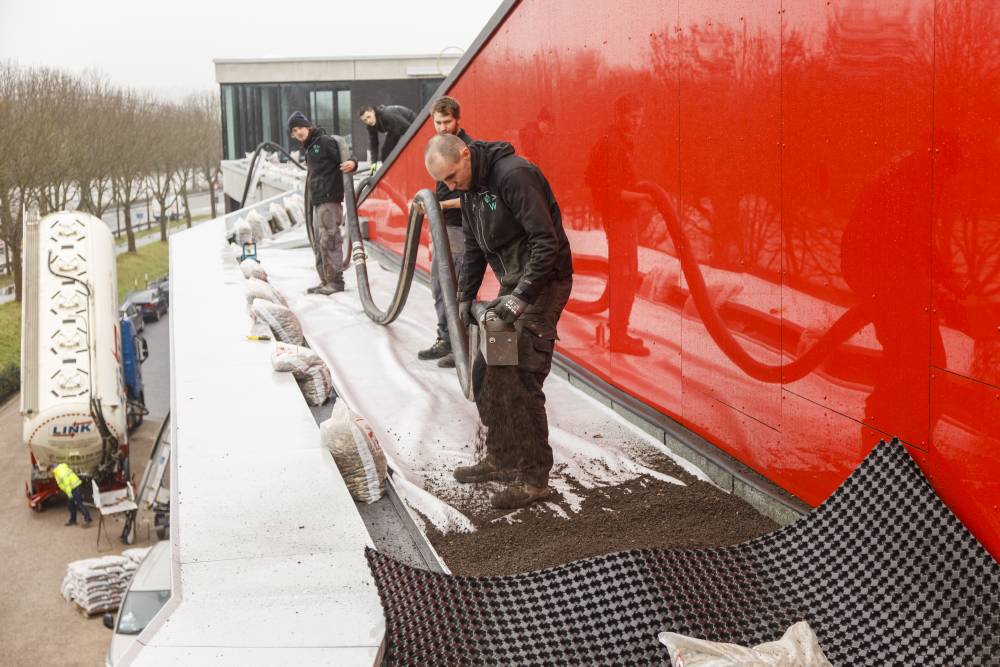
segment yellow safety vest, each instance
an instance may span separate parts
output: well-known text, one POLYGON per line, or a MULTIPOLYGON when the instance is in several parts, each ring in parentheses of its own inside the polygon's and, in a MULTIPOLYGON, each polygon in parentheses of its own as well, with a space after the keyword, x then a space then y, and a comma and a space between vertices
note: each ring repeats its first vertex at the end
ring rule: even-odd
POLYGON ((68 497, 72 496, 73 490, 80 486, 82 483, 80 479, 70 467, 66 463, 62 463, 53 468, 53 476, 58 486, 68 497))

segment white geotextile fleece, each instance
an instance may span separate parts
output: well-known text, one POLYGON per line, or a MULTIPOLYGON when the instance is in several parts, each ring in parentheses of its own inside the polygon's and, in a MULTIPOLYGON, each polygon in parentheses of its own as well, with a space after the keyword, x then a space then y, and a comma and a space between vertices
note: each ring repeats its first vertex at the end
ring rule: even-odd
MULTIPOLYGON (((386 328, 369 321, 358 300, 354 271, 344 272, 348 290, 330 297, 303 294, 317 279, 310 249, 273 249, 262 259, 272 285, 288 296, 289 307, 296 313, 310 344, 330 368, 338 395, 368 420, 379 439, 402 497, 443 532, 474 529, 471 522, 448 502, 469 496, 469 491, 452 480, 454 467, 474 463, 473 435, 478 421, 475 406, 462 396, 455 371, 416 359, 416 353, 434 341, 436 316, 428 287, 415 282, 402 315, 386 328)), ((672 459, 694 476, 708 482, 708 477, 698 468, 670 452, 665 446, 555 375, 550 375, 545 386, 554 464, 550 484, 565 495, 572 510, 579 511, 581 499, 571 491, 574 485, 590 488, 615 484, 646 474, 680 485, 680 481, 642 466, 638 453, 652 449, 672 459)), ((381 269, 375 260, 368 263, 373 298, 381 307, 390 302, 398 274, 381 269)))

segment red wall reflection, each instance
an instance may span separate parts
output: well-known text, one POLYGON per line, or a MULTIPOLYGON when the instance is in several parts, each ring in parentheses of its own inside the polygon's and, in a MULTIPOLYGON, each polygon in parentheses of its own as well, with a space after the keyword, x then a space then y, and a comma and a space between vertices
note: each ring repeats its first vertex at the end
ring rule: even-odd
MULTIPOLYGON (((823 501, 880 438, 897 435, 910 446, 942 496, 996 556, 1000 551, 1000 188, 1000 4, 992 0, 755 0, 588 3, 524 0, 449 91, 463 103, 463 124, 476 139, 507 140, 544 170, 559 200, 577 265, 573 299, 560 324, 560 351, 609 382, 668 414, 810 503, 823 501), (674 220, 692 260, 683 263, 669 221, 674 220), (654 183, 665 195, 651 198, 638 182, 654 183)), ((433 129, 427 122, 364 205, 378 241, 398 251, 405 226, 405 202, 417 189, 431 185, 422 165, 422 150, 433 129)))

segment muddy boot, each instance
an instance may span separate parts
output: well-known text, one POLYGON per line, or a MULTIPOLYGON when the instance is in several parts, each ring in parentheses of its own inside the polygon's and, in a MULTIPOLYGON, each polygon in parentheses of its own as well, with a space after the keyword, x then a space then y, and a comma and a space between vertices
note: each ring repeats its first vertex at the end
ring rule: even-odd
POLYGON ((306 290, 306 294, 312 294, 316 293, 325 286, 322 284, 315 286, 311 287, 306 290))
POLYGON ((70 526, 75 525, 78 523, 74 520, 67 520, 64 525, 66 526, 70 526))
POLYGON ((332 283, 323 285, 316 289, 315 293, 322 295, 331 295, 339 292, 343 292, 345 288, 344 287, 343 283, 332 283))
POLYGON ((449 342, 439 337, 428 349, 418 351, 418 359, 423 360, 429 360, 440 359, 451 353, 451 346, 449 342))
POLYGON ((534 502, 548 498, 552 493, 548 486, 535 487, 524 483, 516 483, 499 492, 492 495, 490 500, 493 507, 497 509, 516 509, 528 506, 534 502))
POLYGON ((487 456, 486 458, 472 466, 459 466, 454 471, 454 477, 460 483, 475 483, 487 481, 497 481, 502 479, 502 473, 491 457, 487 456))
POLYGON ((456 365, 455 358, 453 353, 450 353, 445 356, 439 359, 436 366, 443 368, 455 368, 456 365))

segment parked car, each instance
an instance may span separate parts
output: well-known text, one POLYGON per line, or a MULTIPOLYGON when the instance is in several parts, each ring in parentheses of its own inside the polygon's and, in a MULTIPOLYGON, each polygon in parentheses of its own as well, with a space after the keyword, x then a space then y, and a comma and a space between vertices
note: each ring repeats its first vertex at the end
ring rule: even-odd
POLYGON ((169 277, 164 277, 159 279, 148 282, 147 289, 155 289, 169 309, 169 277))
POLYGON ((151 320, 158 321, 163 313, 167 312, 167 303, 165 299, 156 289, 148 289, 134 293, 129 297, 132 302, 138 305, 145 320, 151 320))
POLYGON ((137 569, 123 598, 116 617, 110 613, 104 615, 103 624, 114 631, 106 659, 106 666, 112 667, 118 663, 137 637, 171 596, 171 574, 170 545, 169 541, 160 541, 152 547, 137 569))
POLYGON ((142 314, 140 306, 126 297, 126 302, 120 307, 120 316, 124 319, 129 320, 132 324, 133 330, 137 333, 141 333, 144 329, 144 318, 142 314))

